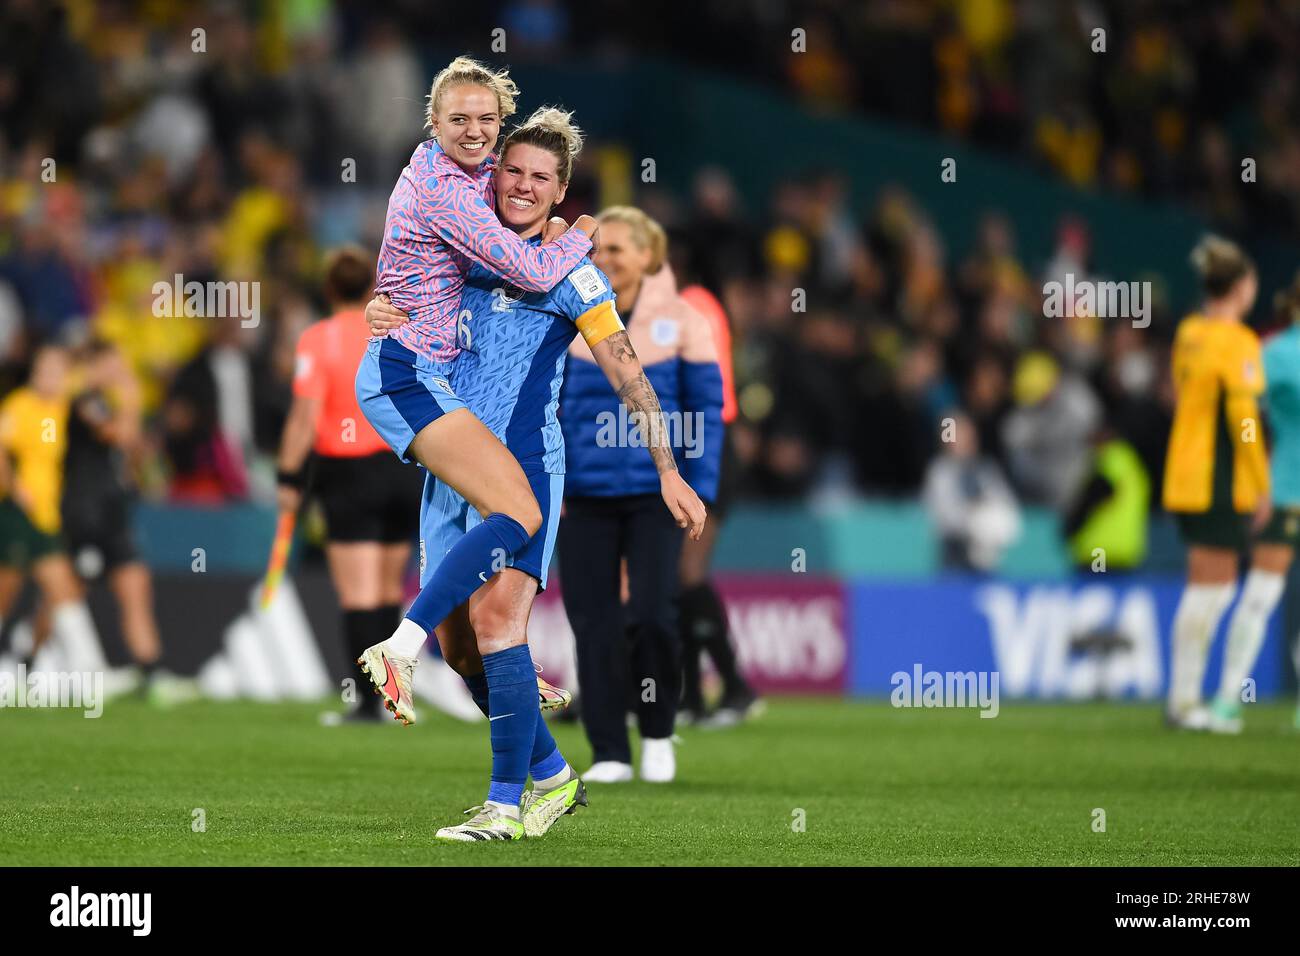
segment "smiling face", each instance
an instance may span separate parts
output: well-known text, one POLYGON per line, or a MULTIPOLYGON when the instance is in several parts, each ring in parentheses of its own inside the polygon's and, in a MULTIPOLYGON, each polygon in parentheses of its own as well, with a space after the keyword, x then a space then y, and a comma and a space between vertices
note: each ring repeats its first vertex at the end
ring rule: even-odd
POLYGON ((495 146, 499 135, 501 120, 498 101, 494 92, 485 86, 470 84, 462 84, 446 90, 440 98, 432 124, 433 133, 445 153, 465 171, 472 172, 488 157, 495 146))
POLYGON ((593 256, 594 264, 609 277, 612 286, 617 294, 621 290, 629 291, 635 288, 649 268, 653 255, 650 247, 641 247, 636 244, 632 229, 626 222, 612 221, 601 221, 601 239, 599 247, 593 256))
POLYGON ((55 346, 46 346, 40 350, 34 358, 30 380, 31 387, 43 398, 52 399, 61 397, 65 392, 70 366, 69 356, 63 348, 55 346))
POLYGON ((509 147, 495 175, 498 214, 503 223, 522 235, 528 235, 541 229, 554 206, 563 201, 568 184, 559 182, 557 157, 549 150, 528 144, 521 143, 509 147))

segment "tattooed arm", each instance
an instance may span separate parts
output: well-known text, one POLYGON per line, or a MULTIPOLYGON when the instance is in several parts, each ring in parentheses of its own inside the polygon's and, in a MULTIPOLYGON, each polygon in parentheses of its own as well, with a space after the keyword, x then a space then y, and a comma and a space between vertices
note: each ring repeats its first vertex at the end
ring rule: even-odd
POLYGON ((661 480, 661 492, 668 507, 681 527, 690 529, 691 538, 697 541, 702 533, 705 519, 705 508, 698 496, 679 474, 671 445, 669 433, 658 398, 646 375, 625 331, 620 330, 602 339, 592 347, 593 357, 646 437, 648 449, 661 480))
POLYGON ((618 331, 596 345, 593 355, 630 414, 631 421, 637 425, 645 436, 649 452, 659 474, 677 469, 668 431, 657 394, 648 380, 631 344, 627 331, 618 331))

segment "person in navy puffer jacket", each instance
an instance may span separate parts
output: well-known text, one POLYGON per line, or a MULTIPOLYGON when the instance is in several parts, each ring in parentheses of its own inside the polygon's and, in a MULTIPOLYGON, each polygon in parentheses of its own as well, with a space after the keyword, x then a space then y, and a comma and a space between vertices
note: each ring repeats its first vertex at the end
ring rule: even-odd
MULTIPOLYGON (((559 530, 559 560, 565 609, 575 635, 583 722, 593 749, 594 765, 583 777, 587 782, 621 782, 633 777, 625 715, 629 682, 637 688, 637 717, 642 740, 641 777, 650 782, 667 782, 676 775, 672 735, 681 686, 681 654, 677 606, 679 558, 684 534, 659 503, 660 479, 642 446, 646 440, 578 338, 570 349, 559 414, 565 440, 567 473, 564 517, 559 530), (619 598, 622 562, 626 562, 628 603, 619 598)), ((598 216, 603 241, 593 261, 609 278, 631 342, 662 405, 677 466, 705 502, 716 496, 722 445, 722 380, 710 322, 681 299, 666 260, 666 238, 660 225, 635 207, 610 207, 598 216)))

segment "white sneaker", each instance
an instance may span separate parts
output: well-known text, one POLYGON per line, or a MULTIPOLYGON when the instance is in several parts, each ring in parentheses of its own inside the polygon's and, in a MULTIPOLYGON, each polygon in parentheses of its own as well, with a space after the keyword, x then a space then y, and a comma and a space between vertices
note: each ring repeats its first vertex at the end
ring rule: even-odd
POLYGON ((676 769, 674 745, 673 739, 669 737, 660 739, 642 738, 641 779, 646 782, 659 783, 673 782, 676 769))
POLYGON ((1209 716, 1208 729, 1214 734, 1237 735, 1243 731, 1242 705, 1232 700, 1224 701, 1216 697, 1209 708, 1209 716))
POLYGON ((142 686, 142 674, 136 667, 126 666, 105 669, 103 679, 103 692, 106 699, 117 698, 134 692, 142 686))
POLYGON ((161 708, 166 708, 199 700, 202 696, 197 680, 178 676, 158 669, 150 678, 146 690, 147 699, 151 705, 161 708))
POLYGON ((1209 731, 1212 720, 1212 716, 1208 708, 1202 705, 1198 705, 1178 713, 1166 712, 1166 723, 1170 728, 1194 731, 1209 731))
POLYGON ((614 761, 600 761, 595 764, 585 773, 580 776, 585 783, 616 783, 629 782, 633 780, 633 768, 631 764, 614 761))

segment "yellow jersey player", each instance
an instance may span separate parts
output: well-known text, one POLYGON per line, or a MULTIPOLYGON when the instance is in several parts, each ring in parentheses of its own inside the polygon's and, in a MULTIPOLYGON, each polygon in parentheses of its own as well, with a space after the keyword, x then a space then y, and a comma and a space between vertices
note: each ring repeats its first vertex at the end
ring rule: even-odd
MULTIPOLYGON (((1288 327, 1266 343, 1263 350, 1263 366, 1267 385, 1264 397, 1272 441, 1272 516, 1255 541, 1242 597, 1230 619, 1219 687, 1210 709, 1210 730, 1222 733, 1238 733, 1242 728, 1242 706, 1245 687, 1265 639, 1268 620, 1280 600, 1296 547, 1300 542, 1300 273, 1291 286, 1275 296, 1275 316, 1288 327)), ((1300 711, 1295 721, 1300 728, 1300 711)))
MULTIPOLYGON (((1170 725, 1192 729, 1209 729, 1212 715, 1201 704, 1201 690, 1210 642, 1235 593, 1239 553, 1247 544, 1253 514, 1256 531, 1268 520, 1270 508, 1268 463, 1257 399, 1265 385, 1258 337, 1242 322, 1253 306, 1258 289, 1254 264, 1234 243, 1209 235, 1193 250, 1192 261, 1200 275, 1206 299, 1201 310, 1182 320, 1173 345, 1172 370, 1176 401, 1163 484, 1163 506, 1175 515, 1188 550, 1188 579, 1173 622, 1172 659, 1167 715, 1170 725)), ((1264 584, 1248 580, 1242 603, 1256 605, 1269 595, 1255 594, 1264 584)))
POLYGON ((71 363, 65 348, 47 345, 36 351, 28 384, 11 392, 0 404, 0 617, 8 613, 19 592, 26 572, 31 574, 52 611, 53 653, 43 656, 53 670, 78 671, 104 671, 106 664, 91 617, 83 599, 79 584, 60 537, 60 507, 69 405, 67 386, 71 363))

